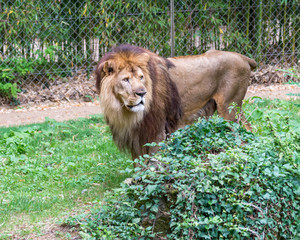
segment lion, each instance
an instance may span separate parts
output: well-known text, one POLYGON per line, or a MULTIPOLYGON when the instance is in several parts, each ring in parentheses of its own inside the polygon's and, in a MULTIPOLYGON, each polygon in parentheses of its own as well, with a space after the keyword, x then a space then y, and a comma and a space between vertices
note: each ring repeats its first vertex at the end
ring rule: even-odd
POLYGON ((191 123, 201 117, 210 117, 216 110, 220 116, 228 120, 237 121, 235 111, 229 111, 228 107, 234 102, 240 108, 248 87, 251 69, 256 66, 255 61, 240 54, 213 50, 201 55, 170 58, 164 58, 146 49, 126 44, 118 46, 102 57, 95 70, 96 86, 100 95, 100 102, 106 121, 110 128, 115 142, 120 150, 130 150, 133 159, 145 154, 153 154, 158 147, 145 146, 146 143, 159 142, 165 139, 171 133, 179 128, 191 123))

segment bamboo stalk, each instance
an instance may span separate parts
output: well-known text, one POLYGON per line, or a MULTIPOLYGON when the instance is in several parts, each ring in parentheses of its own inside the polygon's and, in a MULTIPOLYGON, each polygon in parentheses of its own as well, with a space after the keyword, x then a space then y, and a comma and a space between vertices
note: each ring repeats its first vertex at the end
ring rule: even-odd
POLYGON ((171 57, 174 57, 175 55, 175 31, 174 14, 174 0, 171 0, 170 3, 170 15, 171 25, 170 30, 171 46, 171 57))
MULTIPOLYGON (((273 20, 273 32, 272 45, 275 45, 277 40, 276 41, 277 32, 278 26, 277 28, 277 23, 278 19, 277 15, 276 15, 273 20)), ((273 9, 274 11, 274 9, 278 11, 276 8, 279 6, 274 4, 272 7, 273 9)))
MULTIPOLYGON (((295 16, 295 19, 291 18, 292 24, 292 64, 296 64, 296 59, 295 57, 296 53, 295 48, 296 50, 296 30, 297 32, 296 25, 296 20, 297 16, 295 16)), ((293 3, 293 13, 296 14, 296 3, 293 3)))
MULTIPOLYGON (((1 33, 4 34, 4 37, 3 35, 1 39, 0 37, 0 57, 3 58, 5 57, 5 46, 4 46, 5 44, 5 33, 1 33)), ((3 12, 2 5, 2 0, 0 2, 0 10, 1 14, 3 12)), ((0 60, 2 60, 1 58, 0 60)))
POLYGON ((72 38, 78 41, 73 41, 74 47, 75 58, 74 56, 75 63, 75 66, 77 66, 82 63, 82 58, 85 54, 84 53, 83 40, 82 40, 84 36, 80 36, 80 26, 81 22, 79 16, 80 16, 80 12, 79 10, 80 4, 79 0, 73 0, 74 2, 73 7, 74 5, 74 10, 72 13, 72 17, 77 20, 74 21, 76 22, 75 27, 72 38), (79 62, 77 56, 81 56, 79 62))
POLYGON ((267 62, 268 58, 267 60, 268 55, 267 57, 267 51, 271 50, 270 49, 270 41, 269 43, 270 39, 272 26, 271 22, 272 24, 272 12, 274 4, 273 2, 269 2, 270 6, 268 6, 268 12, 267 16, 268 18, 266 20, 268 31, 266 31, 266 39, 267 47, 265 55, 264 53, 265 58, 264 56, 264 62, 267 62))
POLYGON ((246 21, 246 35, 248 42, 249 40, 249 34, 250 18, 250 11, 251 1, 247 1, 248 4, 247 5, 246 21))
MULTIPOLYGON (((92 65, 93 59, 92 60, 93 45, 93 41, 92 28, 91 17, 89 23, 86 24, 87 27, 88 25, 87 36, 87 65, 88 63, 87 70, 87 75, 89 79, 90 77, 90 73, 92 69, 92 65)), ((87 20, 91 15, 91 8, 88 8, 87 20)), ((89 0, 89 4, 90 6, 90 2, 89 0)))
POLYGON ((283 11, 282 10, 282 5, 281 4, 279 10, 279 14, 278 18, 280 26, 279 27, 279 34, 278 43, 278 47, 279 45, 281 49, 282 47, 282 36, 283 28, 282 23, 283 25, 282 14, 283 11))
POLYGON ((286 25, 287 19, 286 15, 287 11, 287 5, 285 1, 284 3, 284 12, 283 27, 282 42, 282 64, 284 64, 285 51, 286 43, 286 25))
POLYGON ((263 5, 262 0, 259 0, 259 11, 258 28, 258 43, 257 47, 258 55, 258 60, 261 61, 261 56, 262 56, 261 52, 262 48, 261 45, 262 47, 262 12, 263 8, 262 7, 263 5))
MULTIPOLYGON (((228 9, 227 13, 228 11, 227 20, 227 28, 226 35, 230 34, 228 35, 230 35, 231 30, 232 32, 231 25, 230 17, 231 13, 231 0, 229 0, 228 5, 228 9)), ((227 50, 229 49, 227 49, 229 45, 227 41, 226 44, 224 41, 224 45, 227 50)))
MULTIPOLYGON (((237 11, 236 7, 233 7, 233 19, 232 17, 233 21, 232 21, 234 25, 235 26, 231 29, 235 32, 238 31, 238 26, 237 15, 237 11)), ((238 41, 235 37, 234 46, 237 49, 238 48, 237 41, 238 41)), ((233 6, 237 6, 237 4, 235 0, 233 0, 233 6)), ((239 52, 240 50, 240 49, 238 50, 239 52)))

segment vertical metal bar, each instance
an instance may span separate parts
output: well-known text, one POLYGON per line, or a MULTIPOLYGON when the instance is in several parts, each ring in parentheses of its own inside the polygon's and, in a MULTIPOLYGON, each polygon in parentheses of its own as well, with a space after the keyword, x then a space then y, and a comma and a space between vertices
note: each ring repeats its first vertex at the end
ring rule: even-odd
POLYGON ((170 31, 171 43, 171 57, 174 57, 175 55, 175 37, 174 33, 175 29, 174 18, 174 0, 170 0, 170 13, 171 27, 170 31))

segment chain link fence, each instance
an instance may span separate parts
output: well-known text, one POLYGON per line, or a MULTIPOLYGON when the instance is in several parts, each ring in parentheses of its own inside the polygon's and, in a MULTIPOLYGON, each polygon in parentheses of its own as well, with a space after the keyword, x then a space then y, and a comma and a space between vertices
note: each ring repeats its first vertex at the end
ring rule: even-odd
POLYGON ((33 88, 37 91, 42 88, 50 89, 50 86, 64 82, 71 82, 79 76, 89 79, 92 75, 94 66, 101 57, 114 46, 123 43, 128 43, 144 47, 162 56, 200 54, 210 49, 215 49, 239 52, 255 59, 260 63, 288 68, 297 69, 299 63, 300 41, 300 3, 296 0, 216 0, 212 1, 196 0, 162 0, 158 1, 82 0, 0 0, 0 56, 1 60, 0 71, 0 97, 14 97, 19 89, 33 88))

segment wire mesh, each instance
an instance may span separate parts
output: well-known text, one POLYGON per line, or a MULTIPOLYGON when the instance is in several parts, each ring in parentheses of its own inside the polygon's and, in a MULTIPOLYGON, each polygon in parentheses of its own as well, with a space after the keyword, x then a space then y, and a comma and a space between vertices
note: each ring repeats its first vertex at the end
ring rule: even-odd
POLYGON ((215 49, 240 52, 241 53, 254 58, 259 62, 269 64, 296 65, 299 58, 299 45, 300 37, 299 26, 300 22, 299 1, 292 1, 236 0, 234 1, 228 0, 226 1, 191 1, 188 5, 186 1, 176 1, 175 11, 176 27, 177 31, 176 36, 177 52, 179 55, 188 54, 195 54, 204 52, 210 49, 215 49))
POLYGON ((300 2, 293 0, 216 0, 212 1, 196 0, 174 0, 174 38, 171 39, 171 23, 170 0, 153 1, 95 0, 0 0, 0 56, 1 60, 0 71, 0 91, 6 83, 13 82, 20 85, 31 84, 40 86, 41 82, 55 82, 58 78, 71 77, 84 70, 90 75, 93 71, 93 67, 102 56, 114 46, 124 43, 139 45, 166 57, 171 55, 171 42, 175 45, 174 51, 176 55, 200 54, 210 49, 215 49, 239 52, 254 58, 260 63, 289 66, 297 66, 299 62, 300 36, 300 2))

